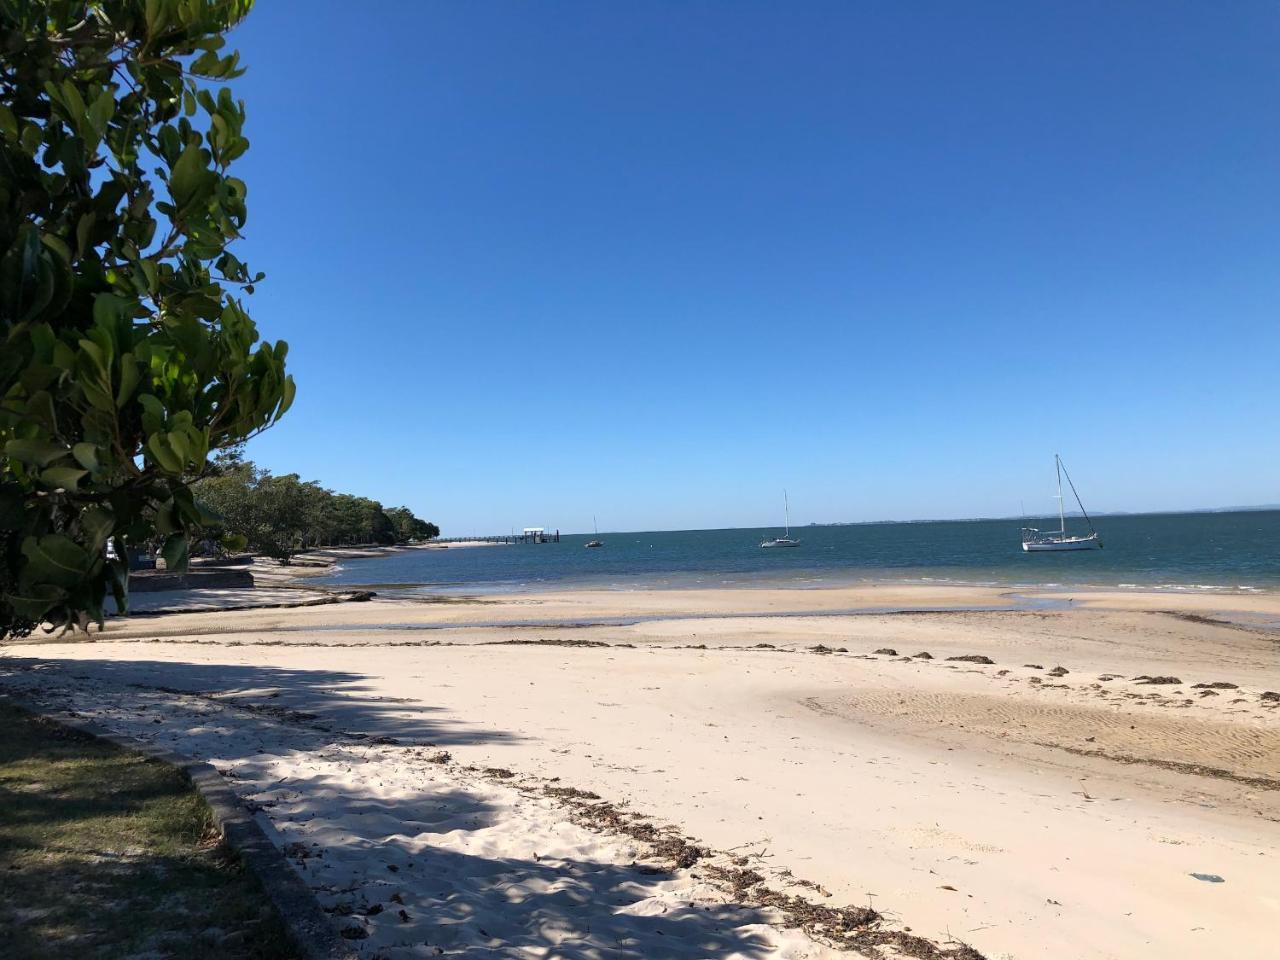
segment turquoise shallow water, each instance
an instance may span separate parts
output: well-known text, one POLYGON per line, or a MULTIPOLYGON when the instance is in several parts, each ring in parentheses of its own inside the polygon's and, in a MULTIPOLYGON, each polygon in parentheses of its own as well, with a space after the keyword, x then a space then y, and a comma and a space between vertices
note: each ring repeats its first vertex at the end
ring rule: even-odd
MULTIPOLYGON (((600 534, 604 548, 583 549, 590 535, 565 536, 557 543, 400 552, 382 557, 347 561, 326 582, 462 593, 522 591, 569 586, 595 586, 617 588, 782 584, 798 588, 860 582, 944 581, 1004 585, 1129 587, 1180 590, 1280 590, 1280 511, 1133 515, 1096 518, 1095 524, 1106 546, 1100 551, 1025 554, 1020 547, 1020 520, 916 522, 804 527, 792 531, 803 542, 799 548, 762 550, 759 541, 782 533, 774 528, 600 534)), ((1032 522, 1044 528, 1056 527, 1056 518, 1032 522)), ((1083 530, 1082 520, 1068 523, 1083 530)))

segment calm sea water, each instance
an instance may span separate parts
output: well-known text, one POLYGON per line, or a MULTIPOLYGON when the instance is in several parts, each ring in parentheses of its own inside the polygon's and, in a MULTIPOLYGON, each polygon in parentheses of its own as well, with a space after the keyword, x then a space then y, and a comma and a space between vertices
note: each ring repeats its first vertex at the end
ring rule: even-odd
MULTIPOLYGON (((1104 550, 1027 554, 1020 549, 1019 520, 926 522, 802 527, 792 532, 803 541, 799 548, 761 550, 760 539, 780 535, 776 528, 601 534, 602 549, 583 549, 589 535, 565 536, 557 543, 409 551, 376 558, 346 561, 326 582, 394 587, 444 593, 509 592, 568 586, 598 586, 618 588, 780 584, 801 588, 847 583, 945 581, 1003 585, 1132 587, 1198 590, 1280 590, 1280 511, 1135 515, 1097 518, 1096 526, 1105 544, 1104 550)), ((1056 529, 1056 518, 1032 524, 1056 529)))

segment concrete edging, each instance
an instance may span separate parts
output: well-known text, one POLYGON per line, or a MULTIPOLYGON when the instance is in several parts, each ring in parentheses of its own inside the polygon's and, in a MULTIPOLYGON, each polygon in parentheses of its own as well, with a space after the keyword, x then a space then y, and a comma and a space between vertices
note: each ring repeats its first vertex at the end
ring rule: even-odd
POLYGON ((209 806, 214 822, 228 844, 260 882, 267 897, 277 911, 302 960, 353 960, 357 956, 341 938, 308 887, 212 765, 109 730, 94 722, 55 714, 23 698, 0 692, 1 697, 21 709, 71 729, 177 768, 209 806))

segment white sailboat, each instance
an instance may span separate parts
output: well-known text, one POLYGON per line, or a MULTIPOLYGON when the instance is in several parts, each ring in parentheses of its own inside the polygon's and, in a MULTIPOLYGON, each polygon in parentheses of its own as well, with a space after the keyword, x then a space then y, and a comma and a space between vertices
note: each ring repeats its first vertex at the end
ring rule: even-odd
POLYGON ((1025 526, 1022 530, 1022 549, 1027 552, 1084 550, 1102 547, 1102 543, 1086 511, 1059 455, 1055 454, 1058 484, 1058 493, 1056 497, 1059 503, 1060 527, 1058 531, 1043 531, 1025 526), (1065 527, 1065 516, 1062 489, 1062 478, 1064 474, 1085 520, 1089 526, 1090 532, 1087 536, 1069 535, 1065 527))
POLYGON ((789 505, 786 492, 784 488, 784 501, 785 527, 784 537, 780 538, 766 539, 760 543, 760 548, 791 547, 796 547, 800 545, 800 541, 796 539, 791 539, 789 531, 789 505))
POLYGON ((593 515, 593 529, 596 539, 589 540, 585 545, 586 548, 598 548, 603 546, 603 542, 598 539, 598 527, 595 515, 593 515))

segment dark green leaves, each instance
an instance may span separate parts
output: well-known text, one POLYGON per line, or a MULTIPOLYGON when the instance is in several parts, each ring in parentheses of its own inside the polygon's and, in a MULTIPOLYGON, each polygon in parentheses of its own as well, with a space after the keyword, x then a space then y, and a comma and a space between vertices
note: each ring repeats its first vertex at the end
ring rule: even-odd
POLYGON ((206 153, 199 145, 189 143, 174 164, 169 177, 169 188, 174 201, 175 217, 182 218, 189 216, 197 206, 206 200, 214 189, 218 181, 218 176, 208 169, 206 153))
POLYGON ((93 557, 87 550, 65 535, 52 534, 40 538, 28 537, 23 541, 22 550, 28 561, 27 575, 36 582, 55 585, 59 587, 68 588, 78 585, 93 563, 93 557))
POLYGON ((116 525, 116 518, 112 510, 105 506, 97 506, 87 509, 80 519, 80 526, 83 533, 83 539, 90 549, 96 553, 103 550, 116 525))
POLYGON ((7 457, 32 466, 43 467, 64 456, 69 452, 67 447, 49 440, 37 439, 15 439, 7 441, 4 446, 4 451, 7 457))
POLYGON ((40 472, 40 481, 43 486, 56 492, 71 491, 76 490, 82 477, 87 476, 87 471, 70 467, 51 467, 40 472))
POLYGON ((97 449, 93 443, 82 442, 74 445, 72 452, 75 459, 86 471, 96 471, 99 467, 97 455, 97 449))
MULTIPOLYGON (((14 613, 23 620, 37 622, 48 616, 50 610, 57 607, 60 601, 67 599, 68 590, 46 583, 28 583, 6 594, 5 599, 14 613)), ((5 625, 11 630, 13 624, 5 625)))
POLYGON ((175 570, 186 564, 188 537, 209 519, 194 503, 186 486, 204 472, 210 451, 238 443, 276 421, 293 398, 283 344, 263 343, 240 299, 261 277, 227 249, 245 225, 247 187, 228 168, 249 146, 243 135, 245 110, 223 82, 239 74, 238 55, 226 49, 224 33, 249 11, 249 0, 135 0, 91 5, 55 0, 0 2, 0 70, 7 91, 0 109, 0 574, 0 637, 43 619, 66 625, 100 617, 107 592, 126 602, 127 575, 123 562, 106 560, 106 546, 160 549, 175 570))
POLYGON ((438 535, 438 528, 414 516, 406 507, 385 510, 378 501, 330 491, 313 482, 304 482, 295 474, 275 476, 247 461, 237 460, 229 466, 224 458, 217 474, 193 484, 192 493, 211 515, 203 518, 205 528, 224 533, 224 549, 248 549, 285 559, 298 550, 322 544, 403 542, 413 539, 425 540, 438 535))
POLYGON ((166 569, 178 572, 185 572, 188 565, 188 542, 186 536, 182 534, 174 534, 167 538, 162 549, 162 555, 166 564, 166 569))

